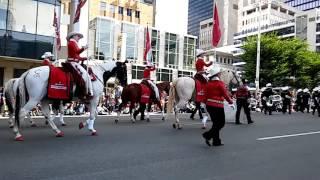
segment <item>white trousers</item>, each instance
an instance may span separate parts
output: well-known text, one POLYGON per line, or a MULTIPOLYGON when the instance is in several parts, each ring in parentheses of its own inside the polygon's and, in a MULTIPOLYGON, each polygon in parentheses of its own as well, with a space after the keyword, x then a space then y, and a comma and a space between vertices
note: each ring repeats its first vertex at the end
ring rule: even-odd
POLYGON ((88 72, 78 63, 74 62, 70 62, 74 69, 75 68, 79 73, 79 70, 82 77, 85 82, 86 86, 86 93, 92 95, 93 95, 93 88, 90 76, 88 72))
POLYGON ((158 89, 156 85, 154 85, 156 84, 152 82, 154 81, 148 80, 147 79, 148 82, 151 86, 155 93, 157 100, 160 100, 159 90, 158 89))

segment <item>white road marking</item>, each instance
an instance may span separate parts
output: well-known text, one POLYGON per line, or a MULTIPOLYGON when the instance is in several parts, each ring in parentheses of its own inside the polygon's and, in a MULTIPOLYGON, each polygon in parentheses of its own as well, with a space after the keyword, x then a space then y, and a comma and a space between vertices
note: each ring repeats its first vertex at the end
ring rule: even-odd
POLYGON ((268 137, 258 138, 257 140, 261 141, 264 140, 278 139, 292 137, 300 136, 311 135, 316 134, 320 134, 320 131, 316 131, 312 132, 308 132, 304 133, 292 134, 287 135, 275 136, 268 137))

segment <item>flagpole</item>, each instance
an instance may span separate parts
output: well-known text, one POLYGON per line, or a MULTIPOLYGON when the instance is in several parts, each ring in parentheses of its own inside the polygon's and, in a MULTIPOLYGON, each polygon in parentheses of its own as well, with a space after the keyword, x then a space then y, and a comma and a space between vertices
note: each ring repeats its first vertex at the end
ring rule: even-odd
MULTIPOLYGON (((55 60, 54 64, 55 64, 58 58, 57 53, 57 39, 56 28, 58 28, 54 26, 54 38, 55 36, 53 46, 54 46, 53 49, 54 47, 53 51, 54 49, 55 60)), ((56 2, 55 0, 54 12, 54 16, 56 16, 57 15, 56 10, 56 2)), ((56 17, 53 18, 55 22, 56 18, 56 17)))
POLYGON ((89 64, 89 59, 90 61, 89 54, 89 41, 90 43, 89 38, 89 30, 90 16, 90 0, 88 0, 87 4, 88 8, 88 12, 86 13, 88 13, 88 17, 87 21, 88 25, 87 36, 87 59, 88 57, 87 62, 87 70, 88 72, 89 64))

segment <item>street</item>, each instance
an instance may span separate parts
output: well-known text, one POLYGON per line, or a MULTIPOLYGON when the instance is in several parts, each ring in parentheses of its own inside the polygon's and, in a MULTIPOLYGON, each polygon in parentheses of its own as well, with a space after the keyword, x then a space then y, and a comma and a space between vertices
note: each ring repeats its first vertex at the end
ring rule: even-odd
POLYGON ((22 132, 25 138, 25 142, 14 142, 12 130, 8 128, 7 120, 0 119, 0 180, 39 179, 61 179, 70 180, 93 179, 114 180, 118 179, 129 180, 175 180, 179 179, 188 180, 254 180, 287 179, 294 180, 309 179, 319 179, 320 174, 319 170, 320 160, 319 156, 320 146, 319 140, 320 136, 320 118, 309 114, 295 113, 291 115, 284 115, 277 113, 271 116, 267 116, 261 113, 253 113, 254 124, 248 126, 241 117, 242 125, 236 125, 229 120, 222 132, 222 140, 225 145, 220 147, 210 147, 206 146, 201 136, 204 131, 199 120, 187 120, 189 115, 185 115, 181 118, 183 125, 183 130, 176 130, 172 128, 173 117, 171 115, 164 123, 159 116, 151 116, 151 123, 138 121, 132 125, 127 116, 122 118, 118 124, 114 124, 114 117, 98 117, 95 127, 98 131, 98 136, 92 137, 87 130, 78 130, 78 123, 86 117, 66 118, 67 127, 59 127, 66 135, 62 138, 57 138, 50 128, 44 125, 44 119, 35 119, 39 127, 33 128, 29 127, 28 123, 23 123, 22 132), (275 139, 257 139, 275 136, 283 136, 275 139), (282 135, 309 133, 290 137, 282 135))

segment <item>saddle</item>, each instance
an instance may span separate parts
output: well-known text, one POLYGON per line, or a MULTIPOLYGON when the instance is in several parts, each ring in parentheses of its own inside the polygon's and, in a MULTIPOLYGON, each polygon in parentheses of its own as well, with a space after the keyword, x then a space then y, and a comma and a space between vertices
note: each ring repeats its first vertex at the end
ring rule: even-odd
POLYGON ((140 84, 145 86, 149 88, 151 95, 150 93, 150 98, 153 97, 151 98, 155 98, 155 93, 153 89, 147 80, 142 80, 140 84))

